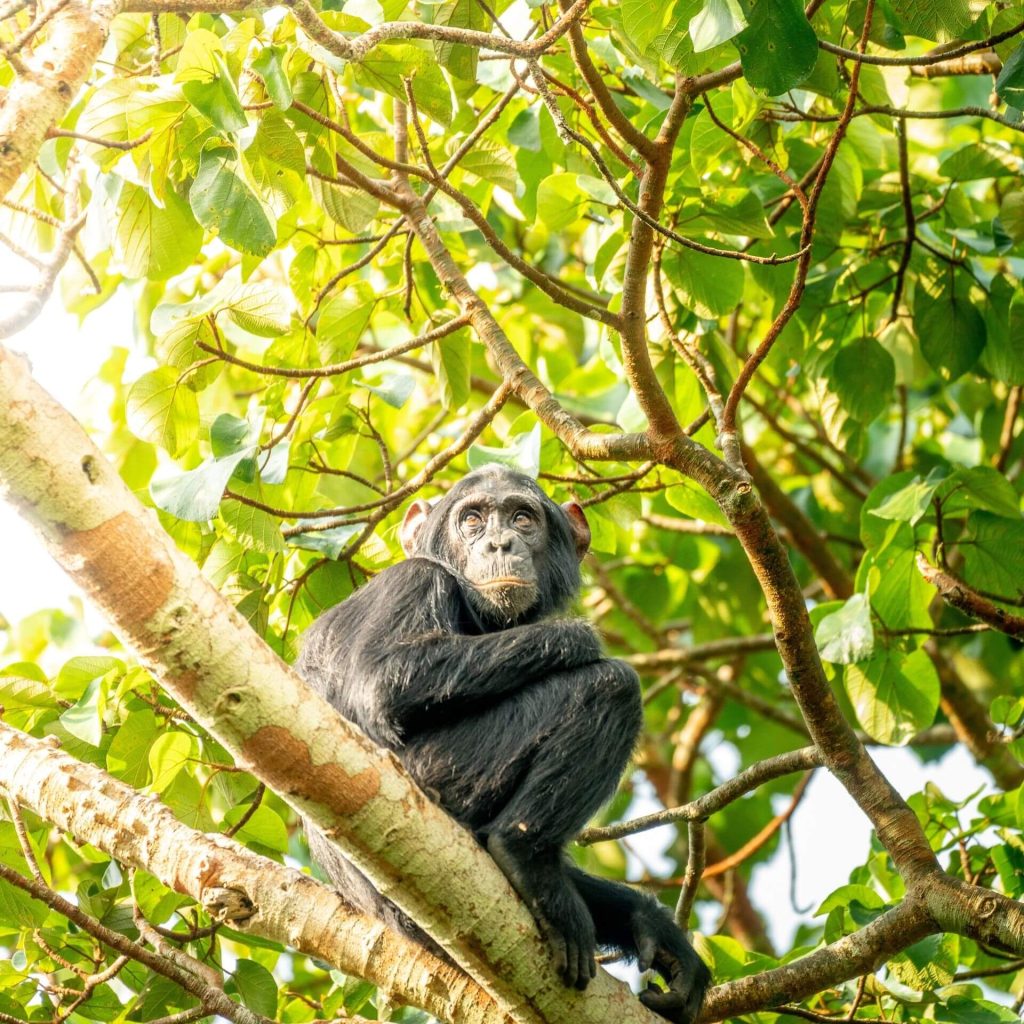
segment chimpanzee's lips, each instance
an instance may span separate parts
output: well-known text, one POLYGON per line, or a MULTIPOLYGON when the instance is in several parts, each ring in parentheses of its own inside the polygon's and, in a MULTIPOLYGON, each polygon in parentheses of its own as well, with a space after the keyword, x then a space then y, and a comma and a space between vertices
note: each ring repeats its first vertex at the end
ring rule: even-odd
POLYGON ((484 587, 489 587, 493 586, 502 587, 514 586, 521 587, 529 587, 533 585, 530 581, 525 580, 519 577, 505 576, 501 577, 494 577, 478 585, 484 587))

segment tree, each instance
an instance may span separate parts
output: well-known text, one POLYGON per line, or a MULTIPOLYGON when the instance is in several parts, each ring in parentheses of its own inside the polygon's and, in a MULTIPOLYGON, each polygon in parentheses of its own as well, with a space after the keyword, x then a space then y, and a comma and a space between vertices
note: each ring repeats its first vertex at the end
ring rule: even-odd
POLYGON ((0 346, 0 484, 115 627, 104 655, 74 656, 54 676, 37 662, 63 631, 56 613, 7 631, 9 663, 0 673, 0 785, 9 797, 0 827, 0 1021, 307 1020, 362 1015, 470 1021, 649 1021, 654 1018, 606 974, 582 996, 561 986, 534 925, 490 860, 382 755, 310 693, 287 667, 310 620, 399 556, 394 529, 404 504, 490 459, 512 463, 586 506, 594 537, 584 609, 645 678, 647 731, 636 761, 668 811, 627 822, 631 782, 573 852, 590 869, 621 876, 625 860, 611 839, 675 821, 675 877, 649 880, 687 926, 696 900, 721 903, 722 932, 695 940, 716 974, 706 1019, 753 1013, 851 1019, 1016 1020, 1024 952, 1022 797, 1024 526, 1021 519, 1021 190, 1024 4, 747 0, 489 5, 480 0, 291 3, 274 9, 231 0, 12 0, 0 7, 0 242, 23 261, 25 278, 1 284, 0 339, 16 340, 59 283, 67 307, 83 317, 113 296, 132 296, 135 348, 151 361, 126 380, 127 347, 114 343, 100 376, 113 395, 106 432, 92 440, 34 382, 20 357, 0 346), (873 824, 878 843, 791 951, 774 950, 745 885, 819 767, 835 774, 873 824), (307 814, 451 952, 464 974, 368 920, 283 859, 305 859, 294 811, 307 814), (960 743, 992 774, 992 791, 958 803, 933 787, 904 801, 866 752, 871 745, 909 745, 925 763, 960 743), (743 770, 732 780, 714 779, 701 745, 711 736, 734 747, 743 770))

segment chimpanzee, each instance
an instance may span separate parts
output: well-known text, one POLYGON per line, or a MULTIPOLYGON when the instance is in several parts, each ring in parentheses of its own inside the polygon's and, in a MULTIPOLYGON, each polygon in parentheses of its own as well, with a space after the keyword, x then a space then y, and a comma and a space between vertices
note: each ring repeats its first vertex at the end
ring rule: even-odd
MULTIPOLYGON (((408 559, 376 576, 343 603, 325 613, 307 631, 298 669, 312 686, 378 744, 395 751, 417 784, 478 837, 531 910, 552 946, 564 982, 583 990, 595 973, 595 947, 615 950, 662 974, 670 991, 650 988, 639 997, 651 1008, 684 1024, 696 1019, 710 974, 662 905, 627 886, 590 876, 570 863, 562 848, 613 793, 641 728, 640 690, 635 672, 623 662, 604 657, 594 629, 582 619, 549 616, 564 611, 580 587, 579 562, 589 546, 590 530, 579 504, 556 505, 530 478, 497 464, 465 475, 435 506, 419 499, 410 507, 399 533, 408 559)), ((437 952, 436 943, 380 894, 311 827, 307 829, 314 858, 351 901, 437 952)))

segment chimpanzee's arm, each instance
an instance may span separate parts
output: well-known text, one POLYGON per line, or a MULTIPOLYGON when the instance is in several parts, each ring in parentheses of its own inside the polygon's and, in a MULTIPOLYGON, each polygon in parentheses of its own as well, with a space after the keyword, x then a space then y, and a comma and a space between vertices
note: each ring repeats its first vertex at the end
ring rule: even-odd
POLYGON ((595 662, 601 658, 600 644, 592 627, 583 620, 556 619, 491 632, 467 634, 473 620, 457 578, 430 562, 414 558, 382 573, 332 612, 320 618, 307 633, 300 668, 307 680, 375 739, 389 745, 435 723, 436 716, 499 699, 552 674, 595 662))

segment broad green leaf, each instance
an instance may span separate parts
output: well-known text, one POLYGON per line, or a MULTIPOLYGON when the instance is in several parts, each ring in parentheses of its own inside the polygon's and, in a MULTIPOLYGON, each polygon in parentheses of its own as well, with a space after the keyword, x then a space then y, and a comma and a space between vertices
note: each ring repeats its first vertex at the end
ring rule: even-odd
POLYGON ((772 96, 780 95, 801 84, 814 70, 818 54, 817 38, 798 0, 740 0, 748 25, 735 39, 746 79, 752 87, 763 90, 772 96))
POLYGON ((934 667, 925 651, 917 650, 905 655, 893 649, 882 649, 869 660, 847 665, 844 671, 844 685, 860 725, 874 740, 889 745, 904 745, 918 732, 932 724, 939 703, 939 681, 934 667))
POLYGON ((375 91, 383 91, 401 102, 407 101, 403 78, 411 78, 413 94, 419 110, 444 127, 451 125, 452 111, 450 90, 430 51, 408 43, 392 43, 377 46, 361 61, 352 67, 351 72, 356 82, 375 91))
POLYGON ((250 450, 259 442, 259 426, 247 420, 228 413, 222 413, 214 420, 210 430, 211 449, 215 458, 236 454, 245 449, 250 450))
POLYGON ((103 711, 105 703, 102 686, 102 679, 96 678, 91 681, 82 696, 73 706, 62 713, 60 717, 61 725, 73 736, 93 746, 99 746, 102 739, 103 711))
POLYGON ((378 200, 357 189, 339 185, 313 178, 309 184, 314 196, 332 220, 353 234, 358 234, 372 222, 379 208, 378 200))
POLYGON ((666 499, 672 507, 689 518, 722 526, 729 527, 728 521, 715 501, 697 483, 687 480, 682 480, 677 484, 668 488, 665 492, 666 499))
POLYGON ((888 961, 887 966, 889 971, 904 984, 918 991, 930 991, 948 985, 952 980, 959 962, 959 936, 949 933, 929 936, 914 944, 888 961))
POLYGON ((148 751, 148 762, 152 777, 151 787, 154 792, 161 793, 168 788, 185 765, 196 759, 198 752, 198 744, 195 737, 179 730, 173 730, 159 734, 148 751))
POLYGON ((866 595, 858 593, 850 597, 841 608, 821 620, 815 630, 815 641, 824 660, 838 664, 850 664, 870 658, 875 643, 870 604, 866 595))
POLYGON ((501 187, 514 194, 518 180, 514 160, 506 148, 490 142, 486 139, 482 139, 460 160, 459 167, 464 171, 469 172, 484 180, 501 187))
POLYGON ((283 62, 286 52, 284 46, 265 46, 252 62, 253 70, 259 75, 267 89, 267 93, 277 109, 282 111, 287 109, 292 105, 293 99, 291 84, 283 67, 283 62))
POLYGON ((381 376, 378 383, 374 385, 361 381, 355 381, 357 386, 363 387, 377 395, 389 405, 397 409, 402 408, 411 396, 416 386, 415 378, 405 373, 393 373, 381 376))
POLYGON ((816 917, 822 916, 839 907, 845 907, 856 902, 869 909, 880 909, 885 906, 885 902, 876 891, 863 884, 848 884, 840 887, 832 892, 822 903, 814 913, 816 917))
POLYGON ((149 778, 148 752, 159 731, 155 713, 148 708, 133 712, 120 724, 107 750, 106 757, 106 769, 123 781, 137 788, 145 787, 149 778))
POLYGON ((580 221, 589 204, 589 199, 579 186, 576 173, 560 172, 550 175, 542 180, 537 190, 537 217, 553 232, 560 231, 580 221))
POLYGON ((333 363, 347 360, 355 350, 370 321, 376 303, 375 299, 366 297, 361 290, 353 289, 332 298, 321 308, 316 323, 317 343, 325 362, 333 363))
POLYGON ((890 0, 890 8, 904 34, 919 36, 926 39, 943 42, 959 38, 970 23, 969 0, 890 0))
POLYGON ((999 219, 1003 228, 1016 244, 1024 241, 1024 191, 1015 190, 1007 193, 1003 196, 1000 207, 999 219))
POLYGON ((163 280, 185 270, 196 258, 203 240, 203 230, 194 217, 187 203, 172 190, 166 191, 164 206, 158 206, 144 189, 126 181, 122 186, 116 212, 115 241, 114 253, 123 265, 123 273, 130 278, 147 278, 151 280, 163 280))
POLYGON ((182 86, 182 91, 186 99, 218 129, 226 133, 239 131, 247 126, 247 119, 233 82, 231 81, 221 55, 216 53, 214 57, 220 72, 213 79, 185 81, 182 86))
MULTIPOLYGON (((1004 1006, 990 1000, 970 997, 962 994, 952 994, 943 1002, 936 1003, 934 1012, 935 1020, 944 1024, 1019 1024, 1020 1017, 1008 1006, 1004 1006)), ((954 970, 959 956, 953 963, 954 970)))
POLYGON ((150 494, 157 507, 179 519, 192 522, 207 522, 216 516, 227 483, 242 460, 255 454, 256 450, 254 446, 220 458, 208 459, 195 469, 185 472, 169 470, 154 476, 150 486, 150 494))
POLYGON ((862 424, 868 424, 885 411, 891 401, 895 380, 895 364, 892 357, 880 343, 871 337, 863 337, 841 349, 829 367, 828 375, 831 389, 836 393, 845 410, 862 424))
POLYGON ((188 105, 178 87, 163 86, 156 87, 136 79, 114 78, 101 83, 78 121, 77 130, 112 141, 123 142, 138 141, 147 131, 156 135, 164 132, 180 120, 188 105))
POLYGON ((978 466, 958 470, 945 481, 942 489, 943 511, 947 516, 966 511, 984 510, 1013 521, 1020 517, 1020 498, 1007 477, 992 466, 978 466))
POLYGON ((912 482, 889 496, 878 507, 869 510, 868 514, 884 519, 903 521, 914 525, 929 511, 933 497, 944 481, 940 475, 932 473, 925 481, 915 476, 912 482))
MULTIPOLYGON (((294 546, 318 552, 332 559, 338 559, 349 545, 364 529, 364 524, 346 524, 325 530, 314 530, 289 537, 289 543, 294 546)), ((303 528, 320 525, 317 520, 299 520, 296 525, 303 528)))
POLYGON ((924 358, 945 381, 955 380, 971 369, 977 361, 986 344, 986 330, 983 318, 967 297, 946 291, 934 298, 922 290, 917 291, 914 302, 914 326, 924 358))
POLYGON ((182 381, 181 373, 173 367, 162 367, 143 376, 133 384, 127 396, 126 407, 128 426, 136 436, 164 448, 173 457, 180 455, 197 439, 199 432, 199 409, 195 392, 182 381))
POLYGON ((663 268, 668 279, 678 291, 680 303, 701 318, 715 318, 731 313, 739 304, 742 298, 744 282, 743 264, 738 261, 709 255, 675 245, 663 261, 663 268))
POLYGON ((460 408, 467 402, 471 389, 471 341, 467 331, 460 330, 434 344, 432 351, 433 363, 441 386, 442 402, 445 408, 455 410, 460 408))
POLYGON ((998 326, 1002 329, 991 329, 987 331, 987 342, 981 356, 981 364, 991 376, 1008 384, 1015 385, 1024 384, 1024 296, 1016 290, 1010 303, 1008 314, 1008 324, 1004 321, 998 326))
POLYGON ((280 523, 273 516, 262 510, 235 500, 226 500, 220 504, 220 513, 230 530, 248 547, 271 554, 279 554, 284 552, 284 541, 280 531, 280 523))
POLYGON ((537 478, 540 471, 540 447, 541 433, 539 423, 532 431, 509 438, 505 447, 501 448, 475 444, 470 447, 467 453, 467 459, 470 469, 478 469, 487 464, 494 463, 507 466, 533 478, 537 478))
POLYGON ((619 5, 621 12, 623 29, 636 48, 643 54, 661 32, 669 6, 656 3, 651 3, 647 0, 621 0, 619 5))
POLYGON ((54 707, 54 695, 47 683, 17 675, 0 675, 0 705, 9 710, 22 710, 54 707))
POLYGON ((981 139, 957 149, 940 163, 938 170, 939 176, 958 181, 969 181, 992 177, 1019 177, 1021 170, 1021 160, 1007 145, 998 140, 989 140, 981 139))
POLYGON ((689 21, 689 31, 694 51, 698 53, 702 53, 734 37, 748 25, 738 0, 706 0, 703 9, 689 21))
POLYGON ((1024 594, 1024 521, 1019 516, 1007 518, 979 510, 969 517, 961 548, 965 562, 965 575, 968 583, 982 590, 1015 600, 1024 594))
POLYGON ((239 959, 232 973, 232 980, 227 989, 233 988, 243 1004, 253 1011, 266 1017, 275 1018, 277 1014, 278 995, 277 984, 273 976, 264 966, 250 959, 239 959))
MULTIPOLYGON (((288 853, 288 832, 280 816, 265 805, 260 805, 246 823, 234 835, 237 840, 247 844, 253 842, 281 853, 288 853)), ((235 806, 228 810, 224 819, 224 825, 232 825, 239 821, 250 809, 246 806, 235 806)))
MULTIPOLYGON (((485 10, 476 0, 447 0, 434 11, 434 23, 460 29, 479 31, 487 31, 489 19, 485 10)), ((457 78, 469 81, 476 81, 479 51, 477 47, 442 41, 434 41, 434 48, 438 63, 449 71, 457 78)))
POLYGON ((197 220, 205 227, 216 232, 226 244, 240 251, 263 256, 272 250, 276 242, 275 230, 261 203, 240 174, 238 161, 233 150, 225 149, 203 151, 198 172, 190 190, 189 200, 197 220))
POLYGON ((285 333, 290 325, 290 311, 281 285, 266 282, 262 283, 243 285, 231 298, 226 308, 228 316, 244 330, 261 337, 276 337, 285 333))

